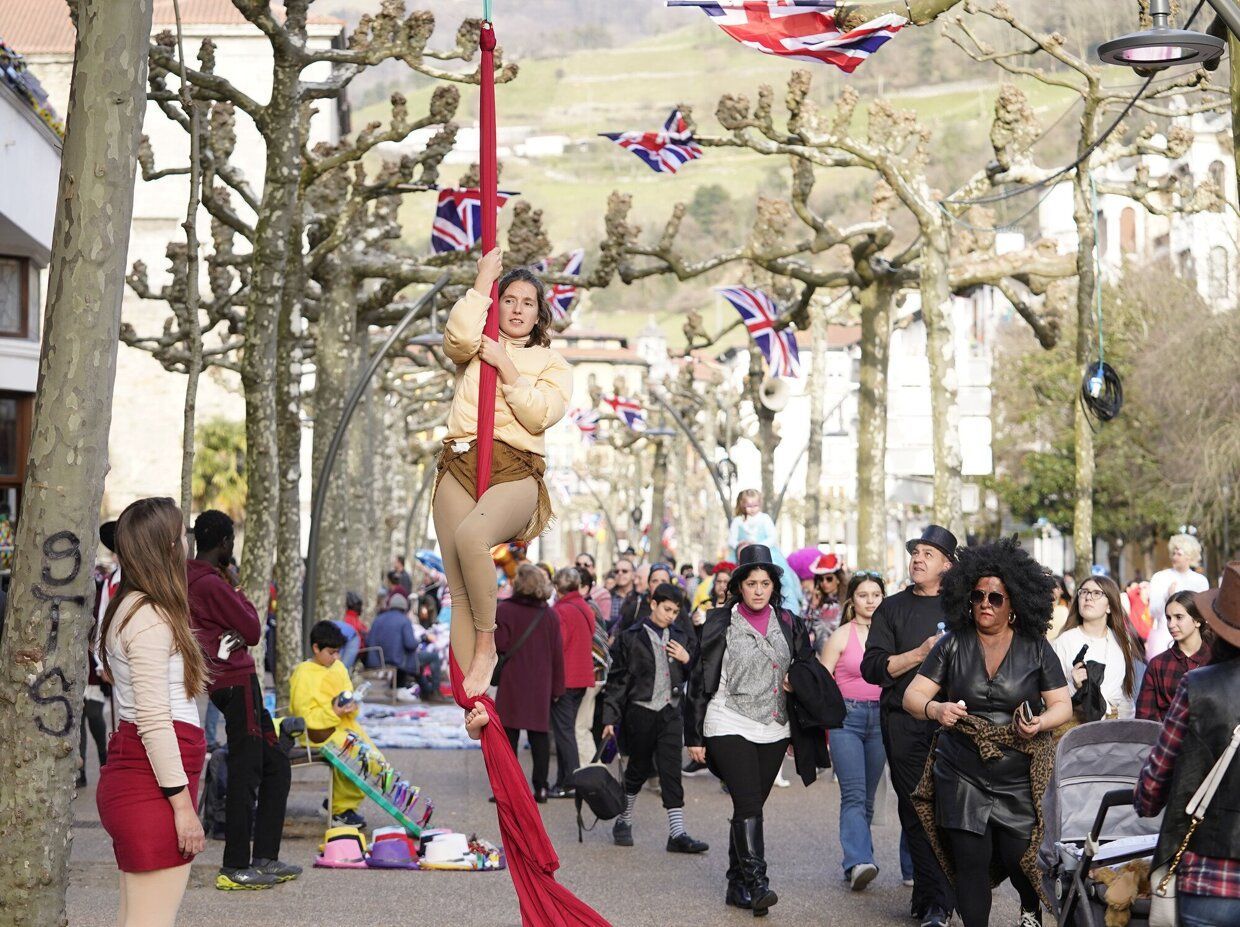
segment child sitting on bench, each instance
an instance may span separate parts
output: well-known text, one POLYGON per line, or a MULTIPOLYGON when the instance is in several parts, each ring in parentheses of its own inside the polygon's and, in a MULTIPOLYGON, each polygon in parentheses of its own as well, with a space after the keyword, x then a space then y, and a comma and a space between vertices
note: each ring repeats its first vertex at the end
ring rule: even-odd
MULTIPOLYGON (((357 719, 360 704, 352 697, 353 685, 347 669, 339 659, 340 650, 345 644, 345 636, 332 621, 320 621, 315 624, 310 635, 312 658, 297 665, 290 679, 290 714, 302 717, 306 725, 306 737, 310 745, 316 747, 340 747, 349 732, 375 749, 357 719)), ((360 789, 339 772, 333 769, 331 818, 333 827, 347 825, 365 828, 365 820, 357 811, 365 796, 360 789)))

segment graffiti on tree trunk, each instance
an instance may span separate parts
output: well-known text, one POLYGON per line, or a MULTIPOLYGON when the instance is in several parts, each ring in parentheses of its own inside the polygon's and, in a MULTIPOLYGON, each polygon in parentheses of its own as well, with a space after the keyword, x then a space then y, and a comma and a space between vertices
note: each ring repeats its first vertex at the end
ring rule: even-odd
MULTIPOLYGON (((67 694, 71 689, 62 667, 54 666, 46 669, 27 683, 27 691, 33 702, 41 706, 51 706, 52 718, 45 713, 36 717, 35 722, 40 731, 55 737, 67 737, 74 728, 74 711, 67 694), (63 723, 51 724, 50 720, 60 720, 54 716, 57 710, 64 712, 63 723), (45 690, 52 681, 59 682, 59 694, 53 688, 50 694, 45 690)), ((43 560, 40 577, 42 582, 54 590, 68 586, 77 578, 81 570, 82 559, 80 538, 68 531, 62 531, 47 537, 42 546, 43 560), (57 577, 56 568, 63 561, 71 561, 72 565, 67 575, 57 577)), ((43 649, 45 657, 56 652, 59 639, 61 608, 63 602, 82 608, 86 601, 84 596, 65 594, 45 589, 37 583, 31 588, 32 595, 40 602, 50 603, 48 630, 43 649)))

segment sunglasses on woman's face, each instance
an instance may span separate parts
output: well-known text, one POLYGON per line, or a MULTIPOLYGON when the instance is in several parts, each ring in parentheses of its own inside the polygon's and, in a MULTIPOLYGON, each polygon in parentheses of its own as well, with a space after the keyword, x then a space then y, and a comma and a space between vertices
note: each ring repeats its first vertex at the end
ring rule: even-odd
POLYGON ((972 605, 977 606, 981 605, 984 601, 988 602, 992 608, 998 608, 1002 606, 1007 597, 1002 593, 993 591, 987 592, 982 590, 974 589, 970 594, 969 600, 972 605))

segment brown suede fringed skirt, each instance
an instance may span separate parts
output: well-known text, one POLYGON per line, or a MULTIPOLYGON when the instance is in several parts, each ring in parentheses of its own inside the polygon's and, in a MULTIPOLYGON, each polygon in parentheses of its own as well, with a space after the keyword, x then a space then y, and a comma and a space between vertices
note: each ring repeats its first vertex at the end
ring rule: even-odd
MULTIPOLYGON (((529 477, 535 479, 539 488, 536 508, 523 532, 513 539, 527 543, 538 537, 550 523, 554 515, 543 477, 546 469, 546 460, 536 453, 520 450, 496 439, 493 450, 490 485, 518 481, 529 477)), ((435 490, 446 473, 450 475, 472 493, 476 486, 477 460, 477 441, 470 443, 467 450, 457 452, 453 446, 458 442, 446 442, 437 464, 435 490)))

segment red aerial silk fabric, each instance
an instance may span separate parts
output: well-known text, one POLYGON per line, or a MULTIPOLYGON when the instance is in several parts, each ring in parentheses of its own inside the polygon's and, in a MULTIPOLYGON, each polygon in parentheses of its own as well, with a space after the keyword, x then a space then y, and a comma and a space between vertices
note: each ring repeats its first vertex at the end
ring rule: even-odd
POLYGON ((523 927, 610 927, 609 922, 554 879, 554 872, 559 868, 559 860, 548 836, 522 769, 505 733, 493 700, 485 695, 472 700, 466 696, 463 686, 464 676, 454 656, 450 655, 450 675, 453 693, 456 703, 466 709, 482 704, 490 715, 490 722, 483 730, 481 742, 483 756, 496 802, 502 845, 518 897, 523 927))
MULTIPOLYGON (((482 225, 482 253, 486 254, 497 246, 498 190, 498 175, 494 67, 495 32, 491 24, 483 22, 480 35, 481 58, 480 69, 480 182, 482 225)), ((492 462, 497 370, 492 366, 483 362, 480 373, 477 413, 477 451, 476 498, 481 498, 489 486, 492 462)), ((490 294, 491 302, 484 330, 485 337, 497 339, 499 334, 498 287, 496 282, 490 294)))

